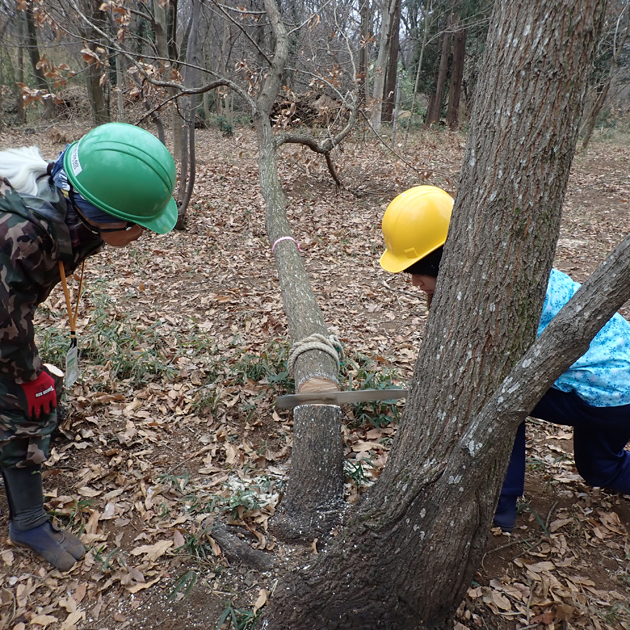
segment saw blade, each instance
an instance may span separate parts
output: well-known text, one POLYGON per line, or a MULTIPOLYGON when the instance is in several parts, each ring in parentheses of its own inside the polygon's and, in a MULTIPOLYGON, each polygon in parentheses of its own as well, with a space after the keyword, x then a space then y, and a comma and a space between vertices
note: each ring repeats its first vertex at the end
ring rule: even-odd
POLYGON ((375 401, 394 400, 407 397, 408 393, 408 389, 367 389, 365 390, 343 391, 334 390, 310 392, 306 393, 290 394, 278 398, 276 404, 276 408, 287 409, 291 409, 299 405, 312 404, 323 404, 336 405, 369 401, 375 401))

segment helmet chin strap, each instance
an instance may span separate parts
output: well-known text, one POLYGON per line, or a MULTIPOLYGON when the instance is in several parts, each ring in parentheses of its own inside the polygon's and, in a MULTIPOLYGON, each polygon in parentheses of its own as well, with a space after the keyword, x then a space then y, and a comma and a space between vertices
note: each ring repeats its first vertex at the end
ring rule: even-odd
POLYGON ((87 218, 76 203, 74 199, 74 192, 72 188, 71 189, 68 196, 77 214, 86 227, 94 234, 99 235, 103 233, 110 233, 124 231, 128 230, 137 225, 138 224, 123 220, 109 221, 106 223, 124 223, 125 227, 111 228, 103 228, 99 223, 87 218))

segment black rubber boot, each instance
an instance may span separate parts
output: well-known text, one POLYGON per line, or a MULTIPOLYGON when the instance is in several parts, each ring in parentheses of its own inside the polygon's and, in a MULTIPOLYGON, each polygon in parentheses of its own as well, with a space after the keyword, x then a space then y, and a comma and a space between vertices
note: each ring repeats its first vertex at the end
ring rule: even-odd
POLYGON ((31 549, 43 557, 61 571, 67 571, 84 555, 85 549, 80 540, 70 532, 59 530, 50 523, 50 518, 44 508, 41 466, 24 468, 1 468, 10 510, 11 520, 9 530, 11 540, 17 544, 31 549))
POLYGON ((58 530, 49 520, 41 525, 35 528, 23 531, 15 530, 12 521, 9 526, 10 539, 16 544, 29 548, 37 553, 61 571, 68 571, 75 565, 76 561, 83 557, 85 549, 80 540, 67 530, 58 530))
POLYGON ((517 496, 501 496, 496 509, 493 522, 494 526, 501 528, 503 532, 510 533, 514 529, 516 522, 516 510, 517 496))

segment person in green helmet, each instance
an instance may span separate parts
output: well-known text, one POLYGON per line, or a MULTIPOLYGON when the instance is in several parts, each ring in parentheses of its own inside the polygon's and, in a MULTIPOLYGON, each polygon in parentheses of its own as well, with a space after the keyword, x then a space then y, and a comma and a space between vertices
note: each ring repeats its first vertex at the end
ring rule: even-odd
POLYGON ((172 195, 176 180, 175 162, 166 147, 150 133, 138 127, 121 123, 108 123, 94 129, 66 149, 54 163, 45 162, 36 146, 0 151, 0 422, 0 466, 10 511, 9 536, 14 543, 34 550, 59 570, 68 571, 85 553, 80 540, 70 532, 57 529, 45 511, 41 467, 49 453, 50 437, 57 424, 57 398, 53 379, 44 367, 34 341, 33 317, 37 308, 61 280, 61 273, 70 274, 88 257, 97 253, 105 245, 122 247, 138 239, 145 228, 161 234, 169 232, 177 222, 177 207, 172 195))

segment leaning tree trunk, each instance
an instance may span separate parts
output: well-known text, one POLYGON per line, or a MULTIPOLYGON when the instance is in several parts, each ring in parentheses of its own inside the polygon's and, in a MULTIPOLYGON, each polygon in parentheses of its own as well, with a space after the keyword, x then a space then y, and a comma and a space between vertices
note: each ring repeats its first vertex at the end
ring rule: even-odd
MULTIPOLYGON (((445 627, 463 598, 482 557, 516 429, 554 379, 586 349, 589 341, 572 342, 583 324, 592 337, 613 311, 601 311, 586 322, 574 311, 554 326, 556 336, 543 335, 524 359, 519 360, 535 338, 558 233, 562 206, 584 100, 585 80, 604 12, 605 0, 541 0, 535 4, 521 0, 507 0, 495 3, 479 87, 440 278, 411 385, 410 397, 385 470, 326 552, 279 584, 262 627, 266 630, 405 629, 445 627)), ((626 274, 610 275, 617 285, 617 301, 629 293, 626 274)), ((596 310, 602 305, 591 297, 585 304, 596 310)))
MULTIPOLYGON (((259 169, 261 189, 266 205, 266 225, 269 241, 274 253, 290 335, 294 343, 315 334, 327 336, 326 325, 313 292, 286 215, 286 199, 278 177, 276 146, 270 122, 271 107, 281 86, 281 79, 288 55, 288 38, 280 17, 275 0, 265 0, 265 7, 274 31, 276 41, 272 64, 258 99, 254 118, 259 150, 259 169)), ((343 498, 343 452, 341 438, 341 413, 339 407, 305 405, 294 409, 294 433, 290 476, 283 500, 273 523, 276 533, 283 538, 311 539, 329 531, 332 525, 338 521, 343 498)), ((338 364, 330 355, 318 348, 299 354, 295 363, 294 374, 296 392, 323 389, 338 389, 338 364)))

